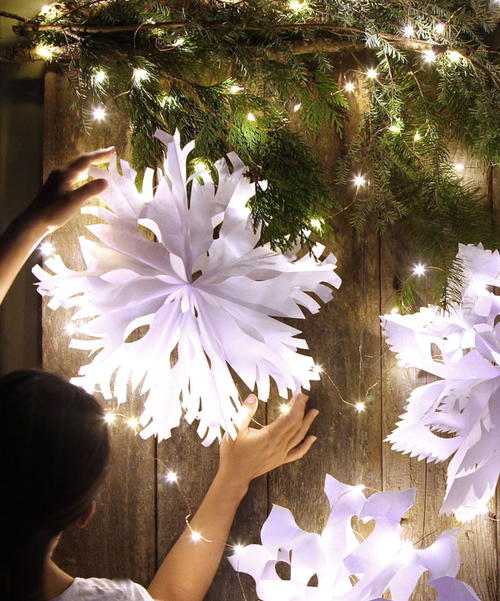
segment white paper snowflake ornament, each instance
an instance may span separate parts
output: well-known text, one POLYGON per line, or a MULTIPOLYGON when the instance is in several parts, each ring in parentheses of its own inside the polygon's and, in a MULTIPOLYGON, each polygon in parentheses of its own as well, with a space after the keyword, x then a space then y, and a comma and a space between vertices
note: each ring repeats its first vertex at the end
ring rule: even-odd
POLYGON ((338 288, 341 282, 335 271, 336 258, 331 254, 320 260, 325 248, 318 244, 302 258, 273 251, 269 245, 258 246, 260 233, 254 229, 247 203, 255 192, 255 186, 245 175, 246 167, 233 152, 215 163, 216 182, 206 170, 188 177, 186 164, 195 142, 180 147, 180 136, 156 132, 167 149, 163 170, 157 170, 157 188, 153 189, 153 170, 147 170, 140 193, 135 185, 136 172, 123 160, 120 173, 112 164, 107 172, 95 168, 90 174, 107 180, 108 188, 101 196, 107 207, 85 207, 83 211, 104 221, 87 227, 97 240, 79 238, 86 269, 78 273, 67 269, 59 255, 34 268, 40 294, 52 297, 48 306, 75 309, 72 320, 90 319, 75 332, 86 337, 73 338, 70 346, 92 352, 92 362, 83 366, 73 382, 122 403, 127 399, 128 382, 146 396, 141 435, 168 438, 184 414, 187 421, 199 420, 198 433, 207 445, 221 435, 221 429, 234 436, 241 417, 240 402, 231 369, 264 401, 269 397, 271 377, 276 383, 281 397, 318 379, 312 358, 296 350, 309 348, 299 331, 275 318, 304 318, 303 307, 315 314, 321 306, 310 293, 325 303, 332 299, 332 287, 338 288), (143 325, 150 329, 137 341, 126 341, 132 332, 143 325), (145 238, 139 225, 155 234, 156 240, 145 238))
POLYGON ((500 286, 500 253, 486 250, 480 245, 460 245, 457 259, 463 267, 465 281, 460 305, 444 313, 436 307, 424 308, 412 315, 385 315, 382 319, 388 344, 404 364, 426 371, 439 379, 414 390, 408 399, 406 410, 396 428, 388 437, 394 449, 431 461, 443 461, 451 458, 448 468, 446 493, 441 512, 446 513, 454 512, 460 521, 467 521, 482 513, 486 513, 488 501, 493 497, 500 473, 500 298, 493 289, 500 286))
POLYGON ((324 488, 330 504, 330 513, 326 526, 320 534, 305 531, 298 527, 290 510, 274 505, 261 531, 261 545, 250 544, 228 559, 236 571, 249 574, 255 580, 258 599, 264 601, 382 601, 382 595, 390 591, 392 600, 401 601, 409 600, 420 578, 426 572, 430 573, 427 584, 437 590, 439 601, 479 601, 473 589, 455 578, 461 565, 457 544, 457 531, 445 531, 435 542, 425 549, 417 549, 401 537, 401 519, 414 502, 415 490, 375 493, 367 499, 360 487, 343 484, 327 474, 324 488), (365 522, 375 520, 375 527, 364 540, 352 527, 353 516, 365 522), (276 568, 281 562, 289 565, 290 578, 281 577, 276 568))

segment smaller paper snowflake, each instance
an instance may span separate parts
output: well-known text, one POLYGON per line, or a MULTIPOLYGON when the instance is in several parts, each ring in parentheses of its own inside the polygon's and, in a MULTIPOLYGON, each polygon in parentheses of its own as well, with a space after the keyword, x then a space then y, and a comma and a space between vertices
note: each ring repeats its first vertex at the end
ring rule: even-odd
POLYGON ((422 575, 428 571, 427 586, 433 587, 438 593, 437 601, 479 601, 473 589, 456 578, 460 565, 456 530, 445 531, 430 547, 418 549, 401 537, 400 519, 414 503, 415 490, 376 493, 367 498, 360 486, 348 486, 326 475, 325 490, 330 506, 330 514, 326 525, 320 534, 305 531, 298 527, 289 509, 274 505, 261 531, 261 544, 248 545, 228 559, 236 571, 250 574, 255 581, 258 598, 263 601, 377 601, 390 591, 392 600, 408 601, 422 575), (375 521, 375 527, 363 541, 351 526, 353 516, 364 522, 375 521), (280 577, 276 568, 281 562, 289 565, 290 578, 280 577))
POLYGON ((153 170, 147 170, 141 192, 135 187, 136 174, 126 162, 121 160, 121 174, 112 164, 107 172, 96 169, 90 174, 108 180, 108 188, 101 196, 107 207, 86 207, 83 211, 105 222, 87 227, 97 240, 79 237, 86 270, 79 272, 69 270, 58 255, 32 270, 39 279, 38 292, 51 297, 48 307, 76 309, 72 317, 78 337, 71 339, 71 347, 89 351, 94 356, 73 381, 91 391, 99 391, 107 398, 115 397, 120 404, 126 401, 128 383, 146 397, 141 421, 143 438, 155 434, 161 439, 169 437, 183 415, 188 422, 199 420, 198 432, 207 445, 221 435, 221 428, 234 436, 241 416, 240 403, 233 372, 264 401, 269 397, 271 377, 283 397, 318 378, 311 356, 296 351, 309 348, 298 330, 278 320, 282 318, 305 318, 302 307, 315 314, 332 296, 332 287, 339 287, 341 281, 335 271, 336 258, 330 253, 321 261, 324 247, 316 243, 311 253, 300 257, 273 251, 269 245, 259 245, 260 232, 254 229, 247 203, 255 192, 255 186, 246 176, 246 167, 233 152, 215 163, 215 182, 206 170, 187 176, 187 163, 194 141, 181 148, 180 136, 157 132, 167 151, 163 169, 157 172, 157 187, 153 189, 153 170), (142 338, 129 342, 129 335, 142 326, 149 328, 142 338), (154 234, 156 241, 143 235, 141 227, 154 234))
POLYGON ((447 313, 432 305, 412 315, 384 315, 382 320, 388 344, 403 364, 428 372, 439 379, 412 391, 406 410, 388 439, 395 449, 429 461, 443 461, 452 457, 448 467, 446 492, 441 512, 454 512, 459 520, 466 521, 487 512, 487 504, 494 494, 500 473, 500 299, 493 289, 500 286, 500 253, 486 250, 480 245, 460 245, 457 259, 462 267, 465 279, 461 304, 447 313))

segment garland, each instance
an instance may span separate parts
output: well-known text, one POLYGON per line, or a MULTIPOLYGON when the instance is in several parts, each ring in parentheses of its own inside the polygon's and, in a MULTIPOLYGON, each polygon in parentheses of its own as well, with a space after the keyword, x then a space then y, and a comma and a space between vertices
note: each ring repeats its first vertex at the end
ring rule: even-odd
MULTIPOLYGON (((339 215, 346 215, 357 229, 368 223, 379 231, 399 220, 424 260, 439 268, 432 272, 444 305, 451 300, 445 284, 456 275, 452 265, 458 242, 499 246, 485 197, 465 178, 461 166, 450 162, 450 142, 488 166, 492 186, 494 165, 500 163, 500 71, 492 37, 500 14, 500 3, 481 0, 418 2, 412 0, 222 1, 159 2, 142 0, 70 0, 45 6, 37 16, 30 19, 6 13, 1 15, 19 21, 14 29, 26 42, 21 48, 3 50, 3 60, 44 60, 60 63, 77 90, 81 114, 87 127, 99 127, 111 110, 127 111, 132 123, 133 162, 140 172, 159 161, 162 149, 152 135, 156 129, 180 130, 184 142, 196 136, 198 146, 190 168, 213 168, 213 160, 234 149, 249 168, 251 181, 268 181, 266 190, 259 187, 251 205, 255 222, 262 227, 263 241, 285 249, 297 238, 305 243, 310 227, 327 234, 339 215), (324 173, 312 152, 317 139, 325 135, 338 137, 345 150, 333 173, 324 173), (364 106, 360 122, 347 127, 354 98, 364 106)), ((399 292, 402 308, 412 309, 419 278, 402 278, 399 292)))

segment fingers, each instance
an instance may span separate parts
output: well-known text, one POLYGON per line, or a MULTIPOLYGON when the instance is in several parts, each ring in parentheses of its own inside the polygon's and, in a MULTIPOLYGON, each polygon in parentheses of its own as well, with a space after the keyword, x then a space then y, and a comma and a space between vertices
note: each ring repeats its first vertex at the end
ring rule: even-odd
POLYGON ((91 181, 76 189, 66 194, 70 203, 81 204, 87 200, 102 193, 106 189, 107 185, 107 181, 103 179, 97 179, 91 181))
POLYGON ((242 407, 241 412, 243 416, 239 430, 248 428, 256 412, 258 405, 258 399, 254 394, 250 394, 246 399, 242 407))
POLYGON ((303 418, 308 397, 302 393, 298 393, 292 397, 288 405, 291 409, 287 413, 279 417, 268 426, 270 432, 274 436, 281 436, 289 433, 291 437, 298 431, 302 423, 303 418))
POLYGON ((301 458, 307 454, 311 447, 317 439, 317 437, 313 435, 308 435, 303 442, 291 450, 287 455, 284 463, 289 463, 297 460, 301 458))
POLYGON ((299 429, 288 442, 288 450, 292 449, 298 445, 304 438, 313 422, 319 414, 319 411, 316 409, 312 409, 308 411, 299 429))
POLYGON ((115 151, 114 147, 109 147, 109 148, 81 154, 70 163, 66 169, 69 177, 72 178, 76 177, 79 173, 87 169, 94 164, 98 164, 109 161, 115 151))

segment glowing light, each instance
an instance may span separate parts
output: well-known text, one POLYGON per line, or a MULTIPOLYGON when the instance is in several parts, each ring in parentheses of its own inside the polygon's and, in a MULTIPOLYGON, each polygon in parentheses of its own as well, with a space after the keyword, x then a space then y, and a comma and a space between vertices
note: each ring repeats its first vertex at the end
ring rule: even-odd
POLYGON ((180 37, 176 39, 172 44, 174 47, 178 47, 184 44, 186 40, 185 39, 184 37, 180 37))
POLYGON ((390 312, 390 313, 394 315, 394 314, 398 314, 399 312, 399 308, 397 307, 393 307, 390 312))
POLYGON ((282 403, 284 404, 281 404, 279 409, 281 414, 284 415, 288 414, 290 411, 290 407, 288 404, 282 403))
POLYGON ((421 276, 425 275, 426 271, 426 267, 424 264, 418 263, 420 264, 416 264, 413 268, 413 275, 421 277, 419 276, 421 276))
POLYGON ((358 188, 362 186, 365 186, 367 182, 366 178, 362 175, 356 175, 353 179, 353 181, 354 185, 358 188))
POLYGON ((359 485, 355 485, 353 488, 362 492, 363 491, 364 491, 366 487, 365 486, 364 484, 357 484, 359 485))
POLYGON ((348 83, 347 81, 344 87, 344 88, 346 92, 353 92, 355 89, 355 87, 354 83, 349 81, 348 83))
POLYGON ((136 85, 140 85, 143 81, 147 80, 150 76, 149 72, 146 69, 142 68, 134 68, 133 73, 133 78, 134 82, 136 85))
POLYGON ((393 124, 387 129, 393 133, 401 133, 401 125, 399 124, 393 124))
POLYGON ((51 5, 43 5, 40 10, 39 14, 45 17, 52 18, 59 16, 61 12, 54 3, 51 5))
POLYGON ((54 254, 55 250, 55 246, 49 241, 45 241, 40 244, 39 249, 43 257, 48 257, 54 254))
POLYGON ((322 373, 323 373, 323 368, 319 365, 315 364, 311 369, 312 372, 318 374, 318 375, 322 373))
POLYGON ((244 89, 244 87, 242 87, 236 84, 234 84, 230 86, 228 90, 230 94, 236 94, 242 92, 244 89))
POLYGON ((430 63, 434 62, 436 59, 436 54, 432 49, 428 49, 423 53, 423 57, 425 62, 430 63))
POLYGON ((106 72, 102 69, 98 69, 95 73, 93 77, 93 80, 95 84, 101 84, 105 81, 106 81, 108 77, 106 72))
POLYGON ((39 44, 34 48, 34 53, 40 58, 48 61, 52 60, 57 52, 57 48, 56 47, 44 44, 39 44))
POLYGON ((115 414, 111 412, 107 412, 104 416, 104 421, 108 424, 112 424, 114 423, 116 419, 116 415, 115 414))
POLYGON ((445 32, 445 28, 446 28, 445 24, 440 22, 436 24, 434 29, 437 34, 441 35, 445 32))
POLYGON ((191 539, 195 542, 199 542, 202 538, 201 534, 200 533, 196 531, 192 531, 191 534, 191 539))
POLYGON ((320 229, 322 226, 322 222, 320 219, 315 218, 310 221, 311 228, 312 227, 316 229, 320 229))
POLYGON ((462 57, 462 55, 458 52, 454 50, 451 50, 447 52, 447 57, 450 61, 454 63, 459 61, 462 57))
POLYGON ((307 2, 299 0, 291 0, 288 4, 289 8, 293 11, 295 12, 299 12, 306 9, 308 6, 307 2))
POLYGON ((377 78, 378 74, 377 70, 374 68, 369 68, 366 73, 367 77, 372 80, 377 78))
POLYGON ((72 322, 68 322, 65 328, 65 330, 68 335, 72 335, 76 332, 77 328, 75 324, 72 322))
POLYGON ((463 173, 465 167, 463 163, 456 163, 454 166, 455 171, 458 173, 463 173))
POLYGON ((416 132, 414 136, 414 141, 417 142, 421 140, 422 138, 421 134, 418 132, 416 132))
POLYGON ((130 417, 127 421, 128 426, 132 429, 135 430, 137 429, 139 425, 139 421, 138 419, 134 417, 130 417))
POLYGON ((255 115, 251 112, 250 111, 247 115, 247 120, 250 121, 256 121, 256 119, 255 115))
POLYGON ((302 106, 302 104, 300 103, 298 103, 294 105, 293 110, 295 112, 299 111, 302 106))
POLYGON ((92 118, 97 121, 102 121, 106 119, 107 113, 104 107, 100 106, 101 107, 95 107, 92 111, 92 118))
POLYGON ((233 550, 235 555, 238 555, 244 550, 245 546, 241 544, 237 544, 233 546, 233 550))
POLYGON ((358 413, 359 413, 363 412, 366 408, 366 404, 364 402, 360 401, 356 403, 355 404, 355 408, 358 413))
POLYGON ((165 476, 166 481, 170 483, 175 483, 178 481, 178 477, 176 472, 172 471, 169 471, 165 476))
POLYGON ((415 30, 413 25, 411 24, 407 24, 403 29, 403 33, 405 37, 413 37, 415 33, 415 30))
POLYGON ((194 171, 197 173, 202 173, 208 171, 209 169, 207 164, 201 160, 197 160, 194 165, 194 171))

